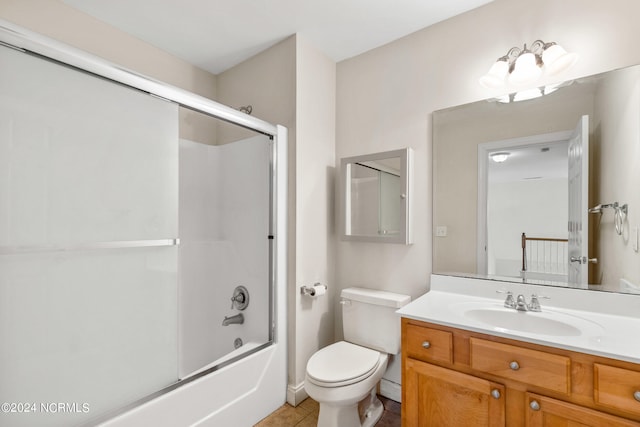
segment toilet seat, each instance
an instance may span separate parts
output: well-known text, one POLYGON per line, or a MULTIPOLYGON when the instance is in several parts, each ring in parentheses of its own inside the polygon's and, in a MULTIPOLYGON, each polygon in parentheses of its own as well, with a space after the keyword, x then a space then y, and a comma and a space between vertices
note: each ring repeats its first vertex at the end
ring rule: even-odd
POLYGON ((324 387, 341 387, 361 381, 373 374, 380 362, 380 352, 354 344, 343 341, 340 341, 324 348, 315 353, 309 360, 307 367, 307 376, 310 381, 319 386, 324 387))

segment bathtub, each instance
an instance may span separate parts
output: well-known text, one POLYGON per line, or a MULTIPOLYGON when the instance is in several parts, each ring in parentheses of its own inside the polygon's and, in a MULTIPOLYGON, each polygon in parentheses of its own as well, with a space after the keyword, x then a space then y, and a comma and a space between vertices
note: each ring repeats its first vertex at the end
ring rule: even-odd
POLYGON ((202 373, 209 371, 218 370, 243 358, 242 356, 246 354, 252 354, 268 346, 268 344, 264 345, 257 342, 249 342, 242 345, 242 346, 209 364, 189 374, 189 377, 196 376, 202 376, 202 373))
MULTIPOLYGON (((286 397, 286 350, 283 343, 275 343, 228 365, 193 380, 101 424, 104 427, 135 427, 151 425, 155 427, 208 426, 230 426, 237 427, 252 426, 282 405, 286 397)), ((211 367, 204 367, 201 374, 211 367)))

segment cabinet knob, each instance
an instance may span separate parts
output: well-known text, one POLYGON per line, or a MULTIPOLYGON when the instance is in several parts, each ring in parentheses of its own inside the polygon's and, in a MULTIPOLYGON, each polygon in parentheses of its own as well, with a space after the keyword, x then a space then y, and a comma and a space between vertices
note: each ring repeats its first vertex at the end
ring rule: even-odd
POLYGON ((635 400, 640 402, 640 390, 639 392, 638 390, 633 393, 633 396, 635 400))
POLYGON ((534 400, 532 400, 529 405, 531 409, 535 411, 539 411, 540 409, 540 405, 538 401, 534 400))
POLYGON ((510 369, 516 371, 520 369, 520 366, 518 362, 516 361, 511 361, 509 365, 510 369))
POLYGON ((430 342, 429 341, 425 341, 422 343, 422 347, 425 349, 429 349, 431 346, 430 342))
POLYGON ((498 389, 494 389, 490 391, 493 398, 498 399, 501 397, 501 394, 499 390, 498 389))

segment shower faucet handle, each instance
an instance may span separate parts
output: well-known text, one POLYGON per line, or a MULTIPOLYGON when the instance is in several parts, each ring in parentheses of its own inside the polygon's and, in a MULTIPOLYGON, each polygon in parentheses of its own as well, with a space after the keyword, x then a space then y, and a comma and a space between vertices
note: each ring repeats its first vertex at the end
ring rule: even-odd
POLYGON ((231 298, 231 309, 243 310, 248 306, 249 302, 249 293, 246 287, 242 286, 237 286, 234 290, 233 294, 231 298))
POLYGON ((240 293, 231 297, 231 308, 233 309, 236 304, 236 303, 241 304, 243 304, 245 300, 244 294, 240 293))

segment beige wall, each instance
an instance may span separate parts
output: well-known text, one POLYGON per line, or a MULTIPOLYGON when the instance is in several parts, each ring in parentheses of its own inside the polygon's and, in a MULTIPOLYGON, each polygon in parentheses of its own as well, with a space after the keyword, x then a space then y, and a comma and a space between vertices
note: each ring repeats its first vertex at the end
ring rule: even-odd
MULTIPOLYGON (((292 36, 264 51, 226 71, 217 75, 217 102, 236 108, 252 105, 252 115, 268 122, 285 126, 289 129, 289 155, 296 153, 291 149, 295 148, 296 134, 295 130, 296 110, 296 37, 292 36)), ((222 143, 239 138, 237 133, 244 131, 236 127, 224 127, 219 134, 219 138, 222 143)), ((294 176, 290 170, 290 178, 294 176)))
POLYGON ((640 70, 635 67, 610 74, 596 93, 596 105, 595 126, 602 144, 594 165, 600 178, 595 184, 593 205, 601 203, 613 203, 628 204, 628 214, 623 223, 622 234, 618 235, 615 230, 613 210, 607 208, 601 216, 592 215, 594 224, 591 231, 594 239, 594 247, 591 256, 597 257, 599 261, 594 269, 596 273, 593 282, 605 284, 617 284, 622 278, 640 286, 640 254, 634 249, 635 231, 640 225, 640 192, 637 187, 640 182, 640 87, 640 70))
POLYGON ((296 97, 297 113, 296 122, 297 138, 296 161, 296 270, 295 283, 290 295, 294 296, 295 316, 289 318, 291 323, 295 323, 294 353, 290 362, 292 373, 289 397, 295 392, 296 404, 307 395, 300 391, 304 384, 307 360, 315 351, 333 342, 336 284, 334 278, 334 215, 335 139, 335 92, 336 64, 298 34, 297 59, 297 90, 296 97), (322 297, 311 299, 300 294, 299 287, 303 285, 312 285, 317 282, 328 286, 328 294, 322 297))
MULTIPOLYGON (((490 92, 476 83, 494 61, 511 47, 539 39, 559 42, 568 50, 578 52, 582 58, 564 77, 584 76, 640 62, 640 51, 635 45, 640 36, 640 28, 632 17, 640 14, 640 3, 635 0, 614 0, 606 2, 599 0, 496 0, 488 5, 422 30, 402 39, 338 64, 337 73, 337 111, 336 158, 411 146, 414 150, 414 201, 413 205, 414 245, 410 246, 339 241, 336 247, 336 282, 339 288, 358 285, 405 293, 415 297, 428 290, 432 256, 431 149, 431 132, 430 115, 435 110, 499 95, 499 91, 490 92)), ((336 316, 336 335, 341 337, 341 318, 336 316)))

